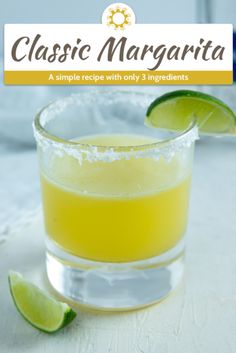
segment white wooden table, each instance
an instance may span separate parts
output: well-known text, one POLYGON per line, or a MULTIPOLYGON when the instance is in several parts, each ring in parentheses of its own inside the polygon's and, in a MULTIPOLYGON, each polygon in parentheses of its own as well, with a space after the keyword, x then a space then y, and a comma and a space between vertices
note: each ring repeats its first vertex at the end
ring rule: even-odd
POLYGON ((197 146, 194 171, 190 218, 188 232, 185 279, 175 292, 160 304, 138 311, 122 313, 102 313, 89 311, 75 306, 78 316, 71 325, 54 335, 50 335, 39 332, 22 319, 16 310, 9 294, 7 275, 9 269, 17 270, 53 294, 46 277, 44 262, 43 228, 40 217, 24 229, 8 238, 8 240, 0 245, 0 353, 7 353, 154 353, 236 353, 236 138, 234 139, 203 139, 197 146))

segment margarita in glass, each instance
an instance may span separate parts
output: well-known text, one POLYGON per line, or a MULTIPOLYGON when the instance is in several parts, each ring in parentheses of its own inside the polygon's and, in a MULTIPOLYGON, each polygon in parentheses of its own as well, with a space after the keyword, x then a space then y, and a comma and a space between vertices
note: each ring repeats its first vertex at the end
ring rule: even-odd
MULTIPOLYGON (((49 176, 42 173, 41 178, 46 230, 49 237, 57 245, 72 254, 80 257, 97 261, 114 262, 125 262, 141 260, 160 255, 175 246, 182 237, 185 231, 187 219, 190 178, 191 169, 183 169, 180 161, 177 156, 170 161, 164 159, 142 158, 135 158, 116 160, 110 163, 100 161, 94 162, 85 161, 81 164, 72 157, 65 156, 52 159, 48 172, 49 176)), ((154 142, 152 138, 135 135, 114 135, 91 136, 82 138, 77 142, 103 146, 127 146, 149 144, 154 142)))
POLYGON ((144 118, 154 96, 141 93, 124 91, 85 92, 64 98, 48 105, 35 118, 35 132, 39 156, 46 241, 46 262, 48 278, 53 287, 63 295, 86 305, 107 310, 128 309, 147 305, 160 300, 176 287, 182 276, 184 268, 184 237, 186 229, 194 143, 197 137, 197 128, 194 123, 181 132, 173 132, 144 126, 144 118))

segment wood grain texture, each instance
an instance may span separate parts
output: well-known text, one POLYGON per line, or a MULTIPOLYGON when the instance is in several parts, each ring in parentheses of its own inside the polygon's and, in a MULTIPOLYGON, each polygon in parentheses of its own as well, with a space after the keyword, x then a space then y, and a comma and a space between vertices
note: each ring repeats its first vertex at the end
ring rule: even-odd
POLYGON ((190 218, 187 242, 186 271, 185 278, 177 290, 161 303, 142 310, 124 313, 101 313, 74 306, 79 315, 71 325, 54 335, 47 335, 36 330, 23 320, 17 312, 10 298, 6 276, 9 269, 17 270, 47 290, 52 291, 46 279, 44 261, 44 248, 42 236, 42 225, 40 219, 0 245, 0 353, 70 353, 176 353, 180 352, 195 353, 234 353, 236 349, 236 236, 235 206, 236 192, 236 140, 203 139, 198 145, 195 162, 190 218))

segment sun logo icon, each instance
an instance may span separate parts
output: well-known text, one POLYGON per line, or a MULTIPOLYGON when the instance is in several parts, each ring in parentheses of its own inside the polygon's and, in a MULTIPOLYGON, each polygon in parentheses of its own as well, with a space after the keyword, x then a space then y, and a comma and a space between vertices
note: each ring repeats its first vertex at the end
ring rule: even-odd
POLYGON ((114 28, 115 30, 119 30, 119 29, 123 30, 128 26, 135 23, 135 16, 133 11, 128 5, 121 3, 116 3, 111 6, 109 5, 105 10, 102 17, 102 23, 114 28))
POLYGON ((109 8, 110 15, 107 18, 107 24, 108 26, 112 26, 116 29, 124 29, 126 25, 130 25, 130 15, 126 8, 120 8, 118 5, 115 9, 113 8, 109 8))

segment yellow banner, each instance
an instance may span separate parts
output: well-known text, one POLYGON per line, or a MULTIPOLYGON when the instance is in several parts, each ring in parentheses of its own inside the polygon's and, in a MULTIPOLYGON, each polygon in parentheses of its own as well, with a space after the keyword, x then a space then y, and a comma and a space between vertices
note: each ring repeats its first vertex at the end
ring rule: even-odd
POLYGON ((4 71, 4 83, 11 85, 181 85, 204 84, 212 85, 233 84, 233 71, 150 71, 146 71, 4 71))

